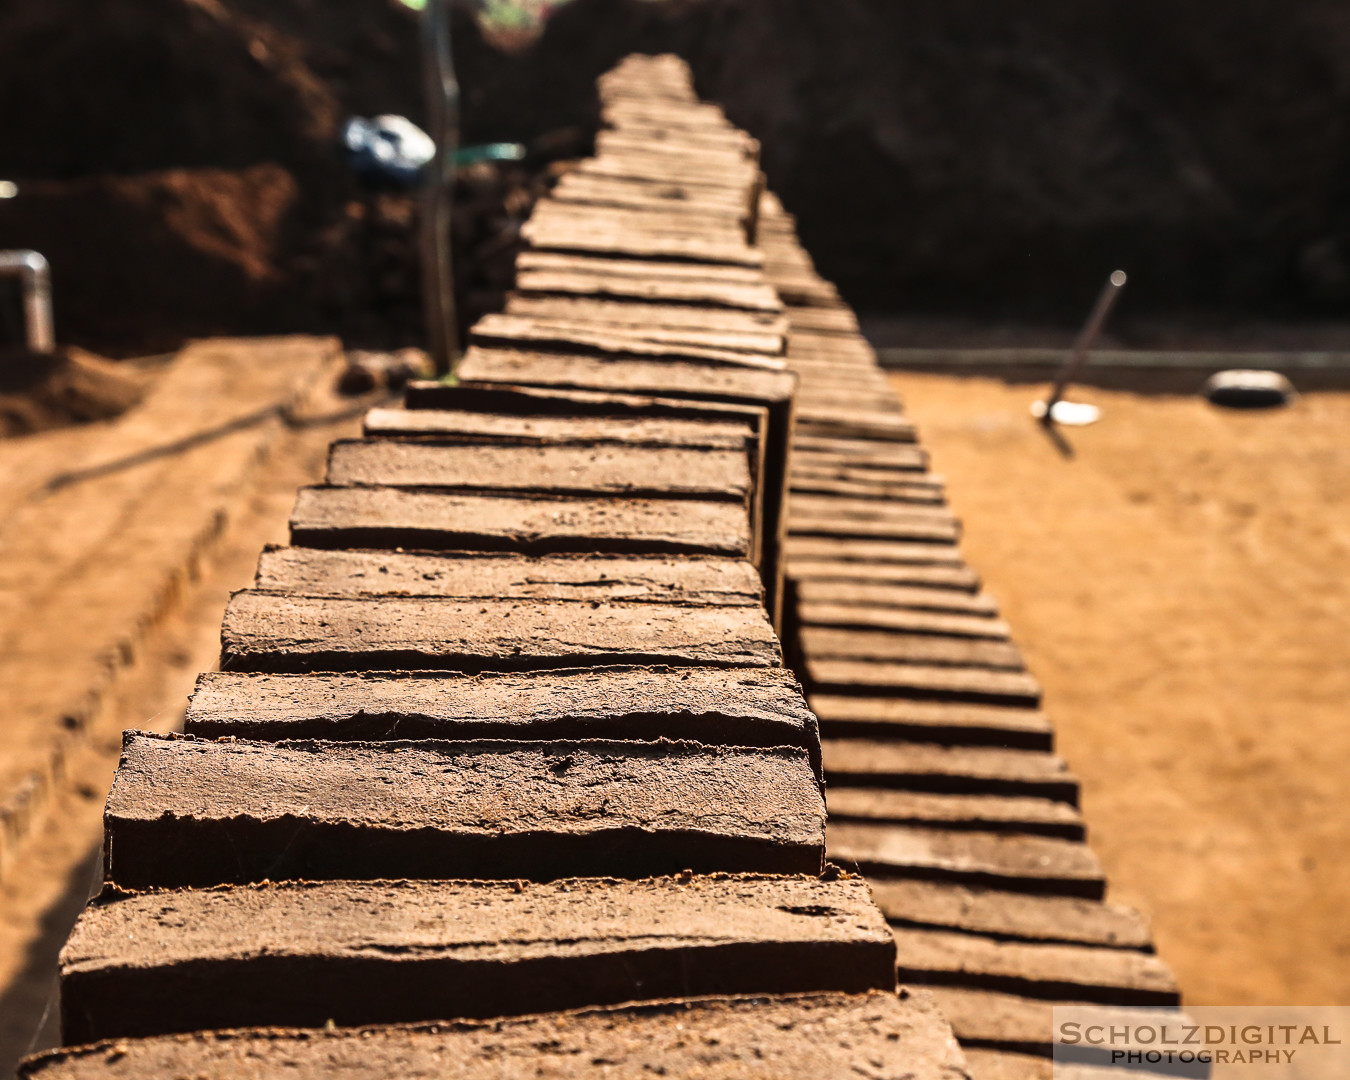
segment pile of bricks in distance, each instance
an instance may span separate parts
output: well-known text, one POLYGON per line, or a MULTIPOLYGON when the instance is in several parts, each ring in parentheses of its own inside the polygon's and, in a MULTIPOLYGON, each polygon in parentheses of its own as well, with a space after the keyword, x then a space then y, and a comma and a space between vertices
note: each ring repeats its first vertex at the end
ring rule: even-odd
POLYGON ((956 525, 848 311, 812 272, 777 201, 763 193, 755 143, 695 97, 680 61, 631 57, 600 82, 606 122, 593 157, 565 176, 528 222, 514 299, 476 326, 456 384, 414 383, 402 408, 371 411, 362 438, 333 444, 325 484, 300 491, 288 546, 264 551, 254 587, 233 597, 223 622, 221 671, 201 676, 182 737, 128 733, 106 813, 105 888, 84 912, 61 958, 62 1049, 29 1059, 22 1077, 401 1077, 616 1076, 953 1078, 966 1068, 939 1008, 950 1016, 981 1077, 1034 1076, 1045 1068, 1052 1000, 1175 1002, 1175 990, 1136 916, 1101 903, 1102 876, 1083 842, 1074 782, 1050 751, 1050 732, 1004 627, 955 552, 956 525), (774 633, 785 622, 826 730, 825 742, 774 633), (826 863, 824 779, 830 781, 832 851, 872 881, 826 863))

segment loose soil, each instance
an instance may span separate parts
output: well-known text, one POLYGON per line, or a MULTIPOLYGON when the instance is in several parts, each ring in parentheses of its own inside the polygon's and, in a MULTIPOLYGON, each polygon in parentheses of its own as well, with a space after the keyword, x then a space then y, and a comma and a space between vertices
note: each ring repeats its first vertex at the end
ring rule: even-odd
POLYGON ((1350 754, 1345 704, 1350 698, 1350 583, 1345 574, 1350 545, 1350 392, 1314 393, 1281 412, 1247 413, 1220 410, 1193 396, 1149 396, 1082 387, 1071 396, 1104 409, 1099 425, 1066 431, 1075 456, 1061 457, 1029 417, 1028 406, 1044 388, 983 379, 897 373, 894 379, 965 524, 965 553, 999 601, 1032 670, 1045 686, 1046 709, 1057 726, 1059 748, 1082 778, 1090 841, 1107 867, 1113 900, 1138 906, 1153 917, 1160 954, 1176 969, 1186 1000, 1194 1004, 1328 1004, 1350 1001, 1350 927, 1343 910, 1350 887, 1350 807, 1343 795, 1350 754))

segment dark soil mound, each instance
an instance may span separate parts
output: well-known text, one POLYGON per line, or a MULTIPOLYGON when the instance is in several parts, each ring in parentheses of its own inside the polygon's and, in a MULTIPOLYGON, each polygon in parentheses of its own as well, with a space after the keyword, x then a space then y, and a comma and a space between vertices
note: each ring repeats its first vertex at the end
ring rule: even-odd
MULTIPOLYGON (((556 11, 536 43, 506 52, 487 43, 468 9, 456 10, 453 42, 463 91, 464 142, 523 141, 535 151, 523 167, 479 169, 462 184, 454 237, 462 320, 496 306, 509 282, 517 226, 542 187, 549 160, 583 151, 597 119, 593 79, 631 51, 677 51, 691 62, 701 91, 762 140, 768 178, 793 212, 821 270, 862 308, 1078 319, 1111 268, 1129 270, 1134 312, 1190 305, 1268 314, 1350 311, 1350 8, 1340 0, 1195 0, 1182 6, 1157 0, 1013 0, 995 5, 967 0, 574 0, 556 11)), ((0 177, 20 183, 19 198, 0 204, 0 247, 36 246, 53 261, 59 337, 112 355, 167 348, 193 335, 285 331, 338 332, 357 344, 391 349, 421 340, 413 200, 362 191, 346 172, 335 142, 344 117, 391 112, 422 118, 416 15, 394 0, 0 0, 0 177)))
POLYGON ((51 355, 36 355, 17 350, 0 350, 0 438, 20 435, 92 421, 114 418, 140 401, 149 379, 146 374, 74 349, 67 349, 51 355))

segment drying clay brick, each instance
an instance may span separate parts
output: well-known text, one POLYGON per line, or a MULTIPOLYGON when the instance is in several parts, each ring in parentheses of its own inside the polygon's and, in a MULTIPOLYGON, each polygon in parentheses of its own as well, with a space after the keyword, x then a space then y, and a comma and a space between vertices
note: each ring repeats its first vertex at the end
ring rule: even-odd
MULTIPOLYGON (((877 607, 843 603, 815 603, 799 602, 797 609, 797 620, 804 625, 841 630, 903 634, 921 634, 1007 641, 1011 635, 1010 627, 1003 620, 984 614, 969 614, 909 606, 877 607)), ((929 592, 958 599, 975 599, 954 591, 933 589, 929 592)), ((817 588, 817 593, 826 593, 825 589, 817 588)))
POLYGON ((1136 911, 1123 906, 1069 897, 1037 896, 987 889, 968 888, 953 883, 895 879, 874 879, 871 884, 874 897, 889 921, 897 925, 956 930, 1030 941, 1067 944, 1084 944, 1152 952, 1150 933, 1146 920, 1136 911))
POLYGON ((1055 800, 1074 806, 1078 805, 1079 783, 1062 758, 1049 753, 978 746, 942 746, 933 744, 832 738, 824 740, 822 749, 825 772, 831 784, 964 794, 1018 796, 1055 800))
POLYGON ((710 330, 747 335, 772 335, 780 337, 787 332, 787 319, 779 313, 748 312, 722 308, 711 309, 692 305, 602 301, 560 297, 537 297, 513 296, 508 299, 506 309, 508 314, 543 318, 580 320, 599 325, 673 328, 710 330))
POLYGON ((1066 803, 1038 797, 1008 797, 980 794, 946 794, 912 790, 891 790, 867 787, 841 787, 842 780, 831 776, 828 797, 828 809, 831 820, 885 822, 923 827, 1021 833, 1082 841, 1087 833, 1078 810, 1066 803))
POLYGON ((696 265, 526 250, 519 253, 516 263, 518 272, 553 272, 579 275, 654 280, 678 281, 747 287, 752 285, 774 298, 768 309, 780 314, 784 309, 771 288, 762 284, 762 272, 756 268, 705 264, 696 265))
POLYGON ((533 385, 623 393, 631 393, 776 406, 791 403, 797 378, 789 372, 742 367, 655 360, 606 360, 593 357, 474 347, 467 351, 459 369, 461 381, 533 385))
MULTIPOLYGON (((874 539, 858 539, 823 536, 789 535, 786 544, 787 556, 791 562, 825 560, 833 562, 858 562, 872 564, 893 564, 905 566, 939 566, 965 568, 956 543, 922 542, 909 543, 874 539)), ((869 573, 874 572, 874 567, 867 567, 869 573)))
POLYGON ((1024 672, 975 667, 935 666, 901 663, 877 663, 853 660, 816 660, 808 655, 805 663, 807 684, 814 693, 904 697, 926 700, 955 701, 1036 708, 1041 702, 1041 689, 1035 678, 1024 672))
POLYGON ((441 668, 466 671, 585 666, 604 664, 692 664, 722 666, 778 666, 782 655, 763 608, 753 606, 716 607, 662 603, 483 600, 389 597, 371 598, 305 597, 244 590, 231 596, 222 627, 222 669, 264 671, 329 671, 389 668, 441 668))
POLYGON ((790 671, 780 668, 737 669, 612 667, 585 670, 471 675, 426 672, 278 675, 211 671, 200 676, 188 706, 184 730, 205 737, 230 736, 254 740, 307 739, 634 739, 686 739, 714 745, 751 746, 799 745, 817 766, 820 752, 816 723, 790 671))
POLYGON ((563 495, 612 495, 630 498, 685 498, 745 503, 751 486, 748 458, 744 451, 701 448, 626 446, 511 446, 373 439, 336 441, 330 446, 327 480, 333 486, 440 488, 464 491, 523 492, 563 495))
POLYGON ((424 553, 334 550, 269 546, 260 557, 254 586, 261 590, 309 596, 377 597, 382 596, 415 596, 460 598, 660 602, 717 606, 762 605, 763 590, 758 574, 748 562, 734 559, 576 555, 519 556, 508 554, 424 553))
POLYGON ((480 345, 586 354, 609 358, 635 357, 722 364, 780 371, 787 369, 782 357, 783 341, 781 335, 765 334, 744 335, 727 332, 664 327, 646 328, 603 326, 588 322, 497 314, 484 316, 470 331, 470 341, 480 345))
POLYGON ((922 514, 907 516, 896 515, 889 520, 872 520, 856 517, 822 515, 812 516, 803 511, 791 510, 788 525, 792 537, 838 538, 850 540, 875 540, 894 543, 930 543, 943 546, 955 543, 960 537, 960 524, 949 516, 945 519, 922 514))
POLYGON ((951 665, 966 668, 985 668, 1021 672, 1026 668, 1020 652, 1011 642, 933 633, 907 633, 806 626, 800 630, 801 648, 812 661, 830 659, 857 660, 926 665, 951 665))
POLYGON ((753 436, 752 425, 666 418, 503 415, 478 411, 418 408, 379 408, 370 410, 364 417, 364 432, 371 437, 425 438, 440 441, 460 440, 471 443, 490 442, 536 446, 597 445, 681 447, 703 449, 746 450, 753 436))
POLYGON ((1156 955, 1128 950, 1074 945, 1051 945, 1004 941, 972 934, 902 928, 896 930, 898 972, 901 981, 951 985, 1055 999, 1123 1005, 1177 1005, 1181 997, 1171 971, 1156 955))
POLYGON ((1086 844, 1039 836, 930 829, 859 822, 830 822, 828 842, 829 857, 846 864, 856 863, 866 872, 886 876, 952 881, 972 886, 991 887, 1031 893, 1102 899, 1105 883, 1101 865, 1086 844))
POLYGON ((816 694, 809 701, 820 719, 822 734, 837 738, 901 739, 950 745, 993 745, 1026 750, 1051 750, 1053 743, 1053 731, 1046 715, 1037 709, 947 702, 816 694))
POLYGON ((324 548, 366 547, 513 551, 534 554, 554 552, 662 554, 669 553, 745 557, 751 550, 751 521, 744 507, 733 503, 662 499, 556 498, 463 494, 383 488, 301 488, 290 522, 292 544, 324 548))
POLYGON ((713 747, 687 742, 430 742, 216 741, 128 732, 105 812, 105 871, 107 880, 129 888, 200 886, 272 879, 515 877, 542 880, 567 876, 639 877, 690 869, 696 872, 820 873, 825 807, 806 753, 802 749, 713 747))
POLYGON ((636 880, 572 879, 549 883, 446 881, 284 883, 216 889, 127 893, 109 889, 84 911, 60 957, 63 1034, 67 1042, 253 1025, 315 1027, 498 1016, 683 995, 887 990, 895 988, 894 941, 862 878, 708 876, 636 880))
POLYGON ((296 1080, 429 1080, 446 1076, 449 1061, 458 1080, 566 1080, 599 1075, 597 1069, 621 1077, 668 1075, 714 1080, 821 1080, 828 1077, 903 1076, 911 1080, 959 1080, 967 1074, 951 1030, 923 990, 897 994, 716 998, 424 1026, 343 1029, 213 1031, 96 1044, 47 1052, 29 1060, 19 1069, 22 1080, 143 1080, 148 1077, 198 1077, 219 1080, 283 1076, 296 1080))
POLYGON ((820 618, 832 615, 835 607, 841 612, 856 611, 868 616, 876 609, 897 609, 938 612, 996 618, 999 609, 993 597, 985 593, 971 595, 944 588, 890 585, 841 581, 829 582, 802 580, 795 587, 799 603, 812 607, 820 618))
MULTIPOLYGON (((824 588, 876 589, 880 592, 890 586, 921 586, 927 588, 964 591, 973 595, 981 586, 979 576, 967 566, 910 565, 813 558, 797 556, 790 561, 787 568, 788 576, 800 585, 814 579, 824 588)), ((808 537, 798 543, 807 543, 808 537)))

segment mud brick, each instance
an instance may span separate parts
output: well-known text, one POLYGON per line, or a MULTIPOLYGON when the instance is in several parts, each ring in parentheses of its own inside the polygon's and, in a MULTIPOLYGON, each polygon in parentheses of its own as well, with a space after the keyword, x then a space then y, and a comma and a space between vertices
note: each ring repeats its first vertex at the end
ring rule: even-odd
POLYGON ((467 352, 458 373, 463 383, 503 383, 692 399, 762 406, 772 409, 789 404, 795 389, 796 377, 787 372, 728 365, 699 364, 654 360, 605 360, 593 357, 474 347, 467 352))
POLYGON ((611 664, 663 664, 738 667, 780 665, 781 652, 764 610, 756 606, 717 607, 664 603, 549 601, 390 597, 370 598, 310 597, 245 590, 232 595, 222 626, 222 668, 246 671, 328 671, 415 668, 469 671, 538 669, 611 664))
POLYGON ((738 669, 615 666, 583 670, 469 675, 433 672, 330 673, 303 675, 215 672, 201 674, 188 705, 185 728, 188 734, 270 741, 286 739, 530 740, 571 739, 691 740, 712 745, 802 747, 818 773, 820 748, 816 722, 790 671, 780 668, 738 669))
POLYGON ((549 297, 513 295, 507 299, 506 314, 543 319, 561 319, 586 322, 595 325, 621 327, 687 329, 782 338, 788 331, 787 317, 777 312, 756 312, 698 305, 603 301, 565 297, 549 297))
POLYGON ((833 618, 832 606, 844 612, 859 609, 868 612, 880 609, 891 609, 938 612, 995 618, 998 614, 998 605, 988 593, 971 594, 949 588, 895 585, 849 581, 828 582, 813 579, 800 581, 795 587, 799 603, 812 606, 822 620, 833 618))
POLYGON ((901 739, 952 745, 997 745, 1011 748, 1049 751, 1053 744, 1053 732, 1047 716, 1037 709, 947 702, 907 700, 903 698, 857 697, 816 693, 809 701, 820 719, 822 733, 834 738, 901 739))
POLYGON ((893 503, 906 503, 939 505, 945 502, 944 487, 926 482, 916 483, 902 482, 890 483, 867 480, 842 479, 837 475, 831 475, 832 470, 820 470, 794 467, 790 475, 791 490, 795 494, 846 497, 855 499, 886 500, 893 503))
POLYGON ((673 281, 706 282, 721 285, 753 286, 774 296, 766 310, 782 313, 784 308, 770 287, 763 285, 763 274, 759 268, 707 264, 703 265, 655 262, 643 260, 526 250, 517 254, 517 272, 562 272, 579 275, 673 281))
POLYGON ((906 633, 879 631, 840 630, 805 625, 799 635, 802 650, 813 660, 837 659, 875 661, 886 663, 908 663, 927 666, 948 665, 964 668, 986 668, 1007 671, 1025 671, 1025 665, 1019 649, 1009 641, 1004 641, 926 633, 906 633))
POLYGON ((630 498, 681 498, 746 503, 751 491, 750 463, 744 451, 678 447, 608 446, 510 446, 372 439, 335 441, 330 447, 327 480, 331 486, 437 488, 462 491, 525 492, 545 494, 614 495, 630 498))
MULTIPOLYGON (((671 236, 683 239, 694 239, 715 244, 744 244, 744 233, 739 226, 720 220, 671 212, 655 213, 608 208, 595 208, 544 199, 537 203, 531 217, 522 230, 527 237, 532 230, 611 233, 644 236, 671 236)), ((672 164, 669 158, 644 155, 624 155, 623 159, 611 158, 609 163, 651 162, 659 171, 672 164)), ((702 169, 697 162, 690 161, 686 176, 707 175, 715 170, 702 169)), ((755 250, 756 259, 748 262, 733 260, 738 265, 758 265, 760 254, 755 250)), ((712 263, 723 260, 707 259, 712 263)))
POLYGON ((1070 897, 1036 896, 994 890, 968 888, 950 883, 895 879, 875 879, 871 883, 874 898, 888 919, 896 925, 956 930, 999 937, 1050 943, 1093 945, 1152 952, 1148 923, 1138 912, 1122 906, 1070 897))
POLYGON ((588 321, 558 318, 540 318, 491 313, 478 321, 470 331, 470 341, 480 345, 549 351, 553 350, 604 357, 631 357, 691 361, 763 368, 769 370, 786 370, 781 354, 784 343, 780 334, 736 334, 724 331, 701 331, 690 328, 605 326, 588 321))
POLYGON ((993 832, 934 829, 851 821, 830 823, 827 842, 829 857, 846 865, 856 864, 869 875, 953 882, 969 886, 1001 889, 1027 893, 1080 897, 1092 900, 1101 900, 1106 886, 1102 869, 1092 850, 1082 843, 1053 838, 993 832))
POLYGON ((701 215, 722 221, 726 227, 744 229, 749 222, 749 213, 744 196, 735 190, 710 187, 696 187, 674 183, 646 183, 629 178, 609 177, 573 173, 563 176, 549 195, 554 201, 591 206, 603 206, 637 210, 701 215))
POLYGON ((574 879, 545 884, 464 881, 291 883, 220 889, 125 893, 111 889, 85 909, 61 957, 63 1034, 68 1042, 256 1025, 314 1027, 498 1016, 683 995, 888 990, 895 986, 893 938, 861 878, 714 876, 627 881, 574 879))
POLYGON ((609 177, 575 174, 572 183, 555 187, 550 197, 556 202, 589 208, 608 208, 655 213, 672 213, 714 219, 727 228, 739 228, 744 232, 750 224, 750 215, 743 194, 731 188, 726 189, 707 187, 699 189, 668 183, 643 184, 627 177, 609 177), (704 197, 687 195, 697 189, 704 197), (685 193, 676 198, 670 192, 685 193))
POLYGON ((741 423, 676 418, 523 416, 450 409, 373 408, 364 418, 364 433, 371 438, 418 438, 446 442, 454 440, 477 444, 491 442, 507 445, 540 446, 602 446, 671 447, 746 451, 754 442, 755 427, 751 418, 741 423))
POLYGON ((838 414, 843 412, 855 417, 868 417, 870 423, 876 423, 874 418, 884 416, 888 427, 894 422, 908 425, 912 431, 912 423, 905 418, 895 395, 888 391, 873 391, 857 385, 832 385, 815 378, 803 376, 797 402, 800 419, 804 424, 821 423, 833 424, 838 414))
MULTIPOLYGON (((842 604, 801 602, 797 609, 797 618, 802 625, 861 631, 889 631, 902 634, 928 634, 979 639, 1008 640, 1011 629, 1002 620, 985 615, 975 615, 899 607, 868 607, 842 604)), ((949 590, 932 590, 956 596, 966 596, 949 590)))
POLYGON ((825 807, 807 756, 802 749, 717 747, 687 742, 434 742, 216 741, 128 732, 105 812, 105 879, 127 888, 203 886, 264 880, 475 877, 544 880, 572 876, 638 877, 682 872, 820 873, 825 807))
POLYGON ((1172 973, 1156 955, 1141 952, 1077 945, 1058 945, 1012 942, 971 934, 904 928, 896 928, 898 974, 902 982, 956 986, 1055 999, 1123 1005, 1178 1005, 1179 993, 1172 973))
POLYGON ((954 544, 960 537, 960 524, 953 518, 944 519, 923 515, 904 517, 898 514, 887 520, 871 520, 857 517, 824 515, 810 516, 805 512, 796 510, 794 501, 788 524, 790 533, 794 535, 835 538, 850 540, 876 540, 893 543, 915 543, 954 544))
POLYGON ((453 493, 382 488, 301 488, 289 525, 293 544, 325 548, 343 547, 449 549, 538 553, 561 552, 655 554, 685 554, 746 557, 753 551, 751 520, 745 508, 734 503, 664 499, 558 498, 453 493))
MULTIPOLYGON (((827 588, 834 586, 886 589, 892 587, 919 587, 944 590, 974 595, 980 587, 980 580, 977 574, 967 566, 921 565, 890 563, 875 564, 863 561, 835 561, 828 558, 796 557, 788 563, 788 574, 799 586, 817 582, 827 588)), ((811 538, 803 538, 799 543, 805 544, 811 538)))
POLYGON ((610 254, 628 258, 643 258, 705 263, 722 263, 755 267, 761 265, 762 257, 758 251, 731 237, 719 238, 705 234, 685 235, 677 233, 639 232, 612 222, 605 226, 585 221, 571 223, 530 220, 522 228, 522 236, 535 249, 584 253, 610 254))
POLYGON ((787 464, 791 454, 795 377, 791 373, 657 361, 607 361, 581 356, 548 356, 530 353, 470 348, 457 371, 461 380, 468 383, 548 386, 576 390, 642 394, 767 408, 769 419, 765 436, 765 471, 763 489, 762 569, 772 621, 776 627, 781 624, 782 542, 786 529, 787 464))
MULTIPOLYGON (((1087 1080, 1076 1076, 1071 1078, 1064 1070, 1069 1067, 1053 1063, 1051 1058, 1044 1056, 995 1050, 974 1046, 968 1048, 962 1047, 971 1080, 1067 1080, 1087 1080)), ((1124 1080, 1124 1078, 1102 1077, 1101 1080, 1124 1080)))
POLYGON ((713 1080, 742 1080, 748 1075, 784 1080, 804 1080, 872 1074, 926 1080, 946 1080, 964 1074, 960 1051, 927 992, 918 989, 901 1000, 894 992, 696 999, 477 1021, 447 1022, 418 1026, 211 1031, 105 1042, 45 1052, 21 1066, 23 1080, 143 1080, 147 1077, 234 1078, 264 1074, 303 1080, 381 1080, 443 1076, 449 1061, 460 1080, 583 1076, 595 1063, 619 1076, 671 1075, 713 1080))
POLYGON ((807 330, 823 333, 854 335, 859 334, 859 325, 855 314, 850 308, 828 309, 806 307, 792 307, 788 312, 791 325, 794 330, 807 330))
POLYGON ((852 485, 859 490, 866 490, 867 496, 857 495, 852 497, 873 497, 878 493, 894 491, 902 493, 928 491, 936 498, 941 498, 946 491, 946 483, 942 477, 917 469, 853 466, 844 459, 835 458, 831 459, 798 451, 791 468, 794 482, 807 480, 828 481, 852 485))
POLYGON ((636 154, 657 156, 666 155, 697 162, 701 165, 740 167, 748 160, 755 161, 757 146, 742 139, 731 142, 716 140, 729 138, 716 129, 708 132, 680 133, 666 126, 666 139, 656 139, 634 135, 622 130, 602 130, 596 134, 597 156, 636 154))
POLYGON ((641 301, 715 305, 728 308, 761 311, 776 311, 781 306, 776 292, 766 285, 755 283, 727 282, 625 274, 584 273, 557 269, 518 269, 516 287, 521 294, 560 295, 609 299, 632 299, 641 301))
POLYGON ((495 417, 505 422, 527 418, 565 418, 574 422, 584 419, 633 423, 667 420, 704 425, 712 439, 728 424, 747 425, 760 433, 766 421, 766 408, 747 405, 628 394, 497 383, 470 385, 461 382, 453 386, 438 382, 418 380, 409 383, 404 396, 407 410, 447 410, 483 414, 483 424, 495 417))
POLYGON ((921 743, 884 742, 829 738, 822 743, 825 772, 831 784, 949 793, 1018 796, 1055 800, 1077 807, 1080 784, 1062 759, 1049 753, 988 747, 951 747, 921 743))
MULTIPOLYGON (((621 150, 635 147, 659 150, 669 148, 678 153, 684 152, 686 148, 711 149, 734 154, 738 160, 757 160, 760 144, 752 136, 731 126, 702 126, 695 128, 673 126, 668 120, 658 117, 650 118, 624 113, 624 106, 618 106, 619 112, 613 115, 614 127, 596 133, 596 147, 602 152, 608 152, 611 148, 621 150)), ((610 105, 601 110, 609 118, 610 105)))
POLYGON ((261 590, 311 596, 416 596, 462 598, 663 602, 725 606, 762 604, 762 583, 751 565, 742 560, 686 557, 680 558, 563 555, 531 557, 507 555, 443 554, 313 549, 269 546, 260 558, 254 586, 261 590))
POLYGON ((842 302, 837 288, 815 276, 776 272, 777 267, 767 262, 764 266, 766 278, 773 286, 784 303, 789 305, 837 308, 842 302))
POLYGON ((929 459, 927 452, 920 446, 860 439, 846 439, 800 433, 794 443, 799 462, 836 463, 856 468, 896 469, 922 471, 928 469, 929 459))
MULTIPOLYGON (((902 566, 938 566, 964 569, 964 563, 955 543, 928 542, 909 542, 875 539, 860 539, 804 535, 789 537, 786 546, 789 561, 830 560, 836 562, 855 562, 867 564, 890 564, 902 566)), ((869 574, 875 571, 875 565, 868 568, 869 574)))
MULTIPOLYGON (((700 217, 728 229, 745 229, 750 219, 749 193, 734 186, 727 187, 609 175, 572 171, 560 178, 549 193, 549 201, 562 204, 584 205, 589 208, 604 207, 658 214, 681 214, 700 217)), ((705 140, 720 137, 711 133, 692 142, 681 140, 686 151, 693 151, 712 145, 705 140)))
MULTIPOLYGON (((651 182, 678 182, 687 186, 715 188, 743 193, 748 206, 750 192, 758 177, 758 169, 752 164, 712 170, 688 167, 679 161, 652 155, 627 155, 622 158, 614 156, 584 160, 574 170, 582 175, 593 176, 644 179, 651 182)), ((585 254, 608 254, 624 258, 644 258, 644 249, 639 246, 607 246, 597 243, 590 246, 536 243, 532 245, 535 249, 562 251, 585 254)), ((718 249, 700 249, 682 257, 711 264, 726 263, 732 265, 762 267, 763 255, 759 250, 746 247, 745 251, 753 252, 754 261, 749 261, 743 254, 731 259, 718 249)), ((615 236, 622 237, 624 228, 616 222, 609 226, 615 236)), ((578 232, 584 234, 584 226, 572 225, 578 232)), ((673 257, 662 251, 661 257, 673 257)))
MULTIPOLYGON (((928 989, 964 1047, 968 1045, 1050 1057, 1055 1049, 1055 1008, 1063 1003, 1013 994, 959 987, 933 986, 928 989)), ((1080 1005, 1078 1010, 1083 1022, 1133 1029, 1145 1024, 1178 1032, 1182 1023, 1195 1023, 1172 1008, 1114 1007, 1107 1005, 1080 1005)), ((1107 1067, 1113 1050, 1157 1050, 1157 1045, 1120 1042, 1098 1047, 1082 1044, 1074 1048, 1082 1060, 1071 1063, 1064 1060, 1055 1063, 1055 1075, 1062 1068, 1099 1073, 1104 1080, 1110 1073, 1090 1068, 1094 1064, 1107 1067)), ((1121 1064, 1116 1073, 1119 1077, 1138 1072, 1134 1066, 1127 1072, 1121 1064)))
POLYGON ((895 505, 871 499, 863 499, 844 496, 816 496, 803 494, 792 498, 792 515, 813 518, 845 517, 857 521, 895 522, 926 521, 938 522, 955 528, 956 517, 951 509, 945 506, 895 505))
POLYGON ((877 411, 863 412, 846 405, 832 406, 819 405, 811 408, 809 412, 803 410, 799 420, 800 429, 803 435, 867 439, 900 443, 912 443, 916 441, 915 426, 901 415, 877 411))
POLYGON ((1085 837, 1085 828, 1081 816, 1074 807, 1047 798, 959 794, 936 794, 928 791, 888 790, 866 787, 840 787, 844 781, 832 776, 828 796, 828 809, 831 820, 881 822, 937 828, 1021 833, 1082 841, 1085 837))
POLYGON ((808 655, 806 659, 806 681, 815 694, 844 694, 871 697, 892 697, 985 704, 1039 707, 1042 689, 1036 679, 1027 673, 983 668, 875 662, 852 660, 817 660, 808 655))

